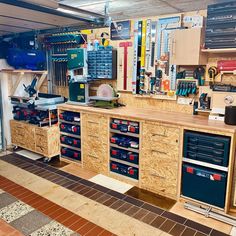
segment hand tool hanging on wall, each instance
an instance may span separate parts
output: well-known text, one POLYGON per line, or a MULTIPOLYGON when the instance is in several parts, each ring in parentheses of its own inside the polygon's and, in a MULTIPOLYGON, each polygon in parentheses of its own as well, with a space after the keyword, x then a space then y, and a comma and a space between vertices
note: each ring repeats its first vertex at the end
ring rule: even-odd
POLYGON ((194 70, 193 77, 198 80, 198 84, 199 86, 203 86, 205 82, 204 78, 205 72, 205 70, 203 66, 200 66, 198 67, 194 70))
POLYGON ((134 50, 133 67, 132 84, 132 93, 135 94, 137 93, 137 89, 136 85, 137 81, 137 71, 138 55, 138 40, 139 34, 138 36, 139 23, 140 22, 136 21, 134 23, 134 50))
POLYGON ((145 68, 146 51, 146 40, 147 24, 147 20, 143 20, 142 27, 142 31, 141 46, 141 69, 145 68))
POLYGON ((157 27, 157 23, 156 21, 152 21, 151 24, 151 54, 150 63, 150 67, 154 67, 155 57, 155 51, 156 41, 157 27))
POLYGON ((215 77, 217 76, 218 72, 217 68, 215 66, 211 66, 208 70, 208 76, 209 74, 210 83, 209 81, 211 88, 212 86, 215 82, 215 77))
POLYGON ((142 26, 143 22, 141 21, 137 21, 135 24, 134 30, 135 30, 134 48, 134 64, 133 71, 134 69, 133 76, 132 84, 133 88, 133 94, 135 94, 139 93, 140 72, 141 66, 141 54, 142 36, 142 26))
POLYGON ((149 70, 150 63, 151 51, 150 52, 151 48, 151 20, 149 19, 147 20, 146 31, 146 69, 149 70))
POLYGON ((121 42, 119 45, 119 46, 124 48, 124 66, 123 70, 124 74, 123 89, 126 90, 127 90, 127 76, 128 60, 128 47, 131 47, 132 46, 132 42, 121 42))

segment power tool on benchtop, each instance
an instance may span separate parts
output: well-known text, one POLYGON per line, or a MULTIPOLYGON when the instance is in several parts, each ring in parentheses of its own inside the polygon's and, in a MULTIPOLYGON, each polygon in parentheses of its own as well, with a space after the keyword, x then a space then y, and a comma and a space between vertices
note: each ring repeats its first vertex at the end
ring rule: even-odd
POLYGON ((67 63, 68 70, 69 92, 69 103, 75 104, 86 105, 89 103, 89 85, 88 70, 88 66, 86 58, 87 58, 87 50, 84 48, 75 48, 67 50, 68 64, 67 63))
POLYGON ((35 76, 32 81, 30 85, 26 86, 27 85, 23 84, 24 88, 24 91, 29 94, 29 97, 33 97, 37 92, 35 87, 37 83, 38 79, 37 76, 35 76))
POLYGON ((102 108, 106 108, 108 109, 118 107, 123 105, 117 102, 120 96, 119 96, 111 85, 106 84, 102 84, 98 87, 97 91, 97 95, 95 96, 90 96, 89 98, 92 103, 93 106, 102 108))

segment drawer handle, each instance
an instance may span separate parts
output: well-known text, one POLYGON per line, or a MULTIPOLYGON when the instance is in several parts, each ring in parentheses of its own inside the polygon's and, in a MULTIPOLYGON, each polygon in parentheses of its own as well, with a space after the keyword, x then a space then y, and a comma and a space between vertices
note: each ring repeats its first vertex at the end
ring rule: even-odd
POLYGON ((99 122, 88 120, 88 123, 96 124, 99 125, 99 122))
POLYGON ((150 175, 154 177, 158 177, 164 179, 166 179, 166 177, 160 175, 155 173, 150 173, 150 175))
POLYGON ((88 137, 99 138, 99 136, 98 135, 88 134, 88 137))
POLYGON ((97 156, 89 154, 88 156, 94 158, 95 159, 99 159, 97 156))
POLYGON ((35 147, 38 148, 42 151, 43 151, 43 147, 37 146, 35 147))
POLYGON ((213 153, 216 154, 222 155, 223 153, 224 152, 220 151, 213 150, 213 153))
POLYGON ((167 155, 167 152, 157 151, 159 150, 153 150, 152 148, 151 152, 155 152, 160 154, 164 154, 167 155))
POLYGON ((165 134, 160 134, 152 133, 153 138, 154 137, 157 136, 163 137, 167 137, 166 132, 163 133, 165 134))

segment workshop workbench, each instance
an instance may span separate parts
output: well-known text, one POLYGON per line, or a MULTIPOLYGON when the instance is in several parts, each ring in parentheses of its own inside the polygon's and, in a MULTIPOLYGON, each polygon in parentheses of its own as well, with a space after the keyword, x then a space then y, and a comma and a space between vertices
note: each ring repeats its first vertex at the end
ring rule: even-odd
POLYGON ((207 117, 185 114, 146 109, 136 109, 123 107, 109 110, 105 109, 83 106, 79 106, 67 104, 62 104, 58 106, 58 112, 68 111, 80 113, 81 139, 81 163, 84 168, 97 172, 137 186, 161 195, 177 200, 181 199, 181 175, 183 156, 183 136, 185 130, 195 131, 210 134, 227 136, 231 138, 229 160, 229 164, 227 168, 228 175, 228 179, 226 191, 226 198, 224 211, 227 212, 236 205, 235 198, 234 164, 235 148, 235 139, 236 127, 227 125, 222 122, 208 120, 207 117), (112 118, 134 121, 140 122, 140 131, 138 136, 140 145, 139 150, 139 179, 135 180, 111 173, 109 166, 110 158, 110 140, 112 131, 110 128, 110 123, 112 118))

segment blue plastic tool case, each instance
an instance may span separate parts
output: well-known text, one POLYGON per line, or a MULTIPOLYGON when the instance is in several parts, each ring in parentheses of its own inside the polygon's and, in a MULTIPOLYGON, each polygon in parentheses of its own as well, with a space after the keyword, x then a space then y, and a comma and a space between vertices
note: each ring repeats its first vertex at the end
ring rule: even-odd
POLYGON ((66 111, 62 112, 64 113, 59 114, 59 118, 62 120, 68 121, 69 122, 79 122, 80 120, 80 114, 78 113, 66 111))
POLYGON ((116 144, 121 147, 129 148, 133 148, 138 149, 139 147, 139 142, 138 138, 125 136, 120 135, 116 134, 117 135, 113 135, 110 140, 112 142, 110 143, 116 144))
POLYGON ((110 124, 110 128, 121 131, 121 132, 128 133, 132 133, 139 134, 139 124, 140 123, 131 121, 116 119, 112 119, 111 123, 110 124))
POLYGON ((182 194, 187 197, 209 204, 222 208, 224 208, 225 204, 225 199, 227 180, 227 173, 220 171, 194 165, 188 164, 183 164, 182 171, 182 194))
POLYGON ((63 132, 69 133, 77 135, 80 135, 80 126, 78 125, 74 125, 65 123, 61 123, 60 126, 60 130, 63 132))
POLYGON ((82 147, 81 146, 81 140, 76 138, 70 137, 63 135, 59 138, 61 139, 61 143, 64 144, 78 148, 82 147))
POLYGON ((61 149, 61 153, 63 156, 71 158, 77 160, 81 161, 81 153, 80 151, 76 151, 69 148, 62 147, 61 149))
POLYGON ((117 50, 110 48, 100 48, 96 51, 88 51, 88 75, 89 75, 91 79, 116 79, 117 77, 117 50))
POLYGON ((138 170, 137 168, 122 164, 117 162, 111 161, 110 164, 110 170, 113 172, 130 177, 134 179, 138 179, 138 170))
POLYGON ((124 150, 123 150, 116 148, 112 148, 111 147, 110 152, 111 157, 116 159, 126 161, 134 164, 138 164, 139 162, 139 158, 138 153, 131 152, 124 150))
POLYGON ((186 158, 192 159, 217 165, 227 167, 228 165, 229 158, 230 144, 230 137, 215 135, 208 134, 197 132, 189 131, 185 131, 184 136, 184 145, 183 156, 186 158))

